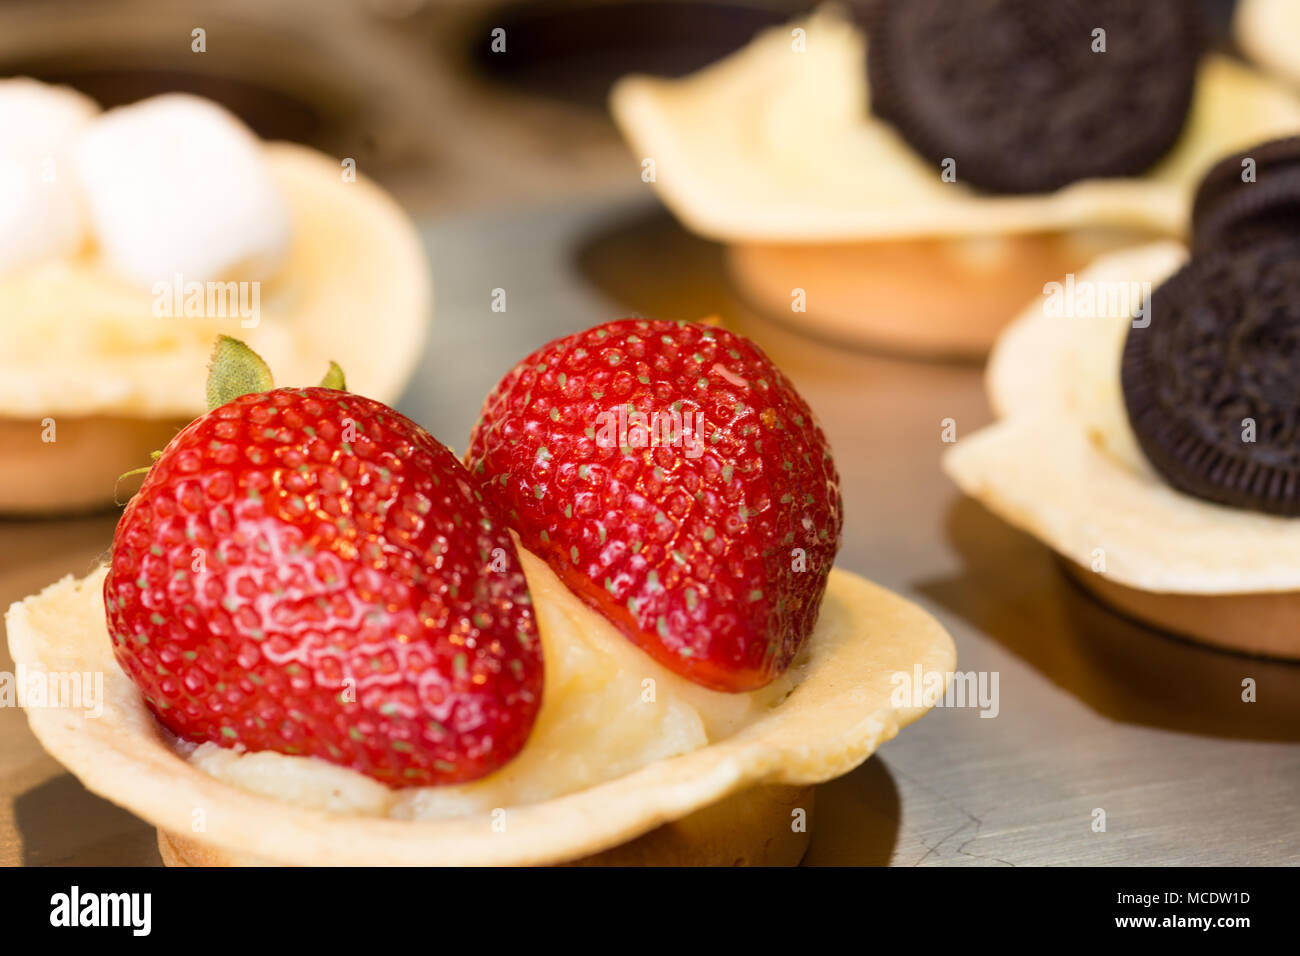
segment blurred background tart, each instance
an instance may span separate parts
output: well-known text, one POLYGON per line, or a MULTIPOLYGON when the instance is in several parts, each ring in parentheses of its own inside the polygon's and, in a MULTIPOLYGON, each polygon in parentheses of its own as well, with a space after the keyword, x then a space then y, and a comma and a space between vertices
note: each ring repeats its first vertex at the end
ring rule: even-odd
POLYGON ((0 226, 0 305, 7 318, 0 333, 0 428, 7 460, 0 474, 0 513, 42 513, 93 508, 113 502, 117 477, 149 462, 149 455, 204 409, 203 382, 194 378, 218 333, 239 334, 300 378, 346 356, 358 390, 391 401, 400 394, 414 366, 431 312, 431 278, 414 225, 394 201, 350 165, 298 144, 260 142, 236 117, 208 100, 180 93, 160 96, 101 113, 95 103, 71 90, 20 78, 0 82, 0 118, 28 132, 0 145, 2 179, 30 199, 24 206, 10 205, 0 226))
POLYGON ((1300 101, 1281 84, 1218 52, 1202 53, 1202 32, 1193 4, 1061 8, 1059 19, 1007 0, 971 8, 958 24, 945 4, 865 3, 853 14, 832 6, 761 33, 746 48, 682 80, 629 76, 612 90, 612 112, 659 195, 690 230, 725 245, 728 272, 740 295, 774 318, 836 340, 926 356, 983 355, 1008 317, 1047 283, 1079 269, 1099 253, 1182 230, 1196 177, 1218 157, 1251 141, 1300 129, 1300 101), (1066 53, 1092 71, 1093 108, 1051 77, 1053 60, 1066 53), (1108 53, 1091 53, 1093 19, 1110 22, 1108 53), (1132 88, 1157 90, 1133 111, 1132 88), (942 177, 944 159, 955 159, 953 182, 942 177), (935 39, 941 25, 956 35, 935 39))

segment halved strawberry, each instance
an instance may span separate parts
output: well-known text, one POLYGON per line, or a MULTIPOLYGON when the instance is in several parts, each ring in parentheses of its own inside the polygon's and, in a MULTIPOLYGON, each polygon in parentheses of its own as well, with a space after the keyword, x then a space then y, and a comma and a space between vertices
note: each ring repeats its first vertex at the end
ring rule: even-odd
MULTIPOLYGON (((272 389, 264 364, 241 345, 225 339, 215 356, 208 400, 217 407, 182 430, 160 456, 118 523, 104 597, 115 656, 163 725, 185 739, 324 758, 396 787, 470 781, 500 767, 524 746, 541 703, 542 659, 528 593, 511 536, 453 454, 415 423, 383 404, 333 388, 272 389)), ((337 369, 326 381, 342 387, 337 369)))
POLYGON ((569 588, 613 622, 627 637, 674 671, 706 687, 737 692, 763 686, 785 670, 813 628, 841 535, 842 509, 838 478, 826 441, 805 401, 756 345, 723 329, 691 323, 626 318, 554 341, 519 363, 490 394, 472 435, 466 462, 489 498, 499 504, 526 547, 544 557, 569 588))

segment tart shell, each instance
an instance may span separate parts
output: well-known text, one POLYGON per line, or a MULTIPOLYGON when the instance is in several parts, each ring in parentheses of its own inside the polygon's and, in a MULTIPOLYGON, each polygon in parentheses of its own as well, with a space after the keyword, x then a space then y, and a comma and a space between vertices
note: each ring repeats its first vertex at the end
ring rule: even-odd
POLYGON ((5 467, 0 472, 0 513, 34 515, 90 511, 112 502, 118 477, 149 463, 151 453, 164 447, 191 419, 182 417, 147 419, 108 415, 52 417, 56 428, 56 441, 43 442, 44 420, 0 418, 0 448, 5 449, 5 467))
MULTIPOLYGON (((714 804, 656 828, 619 846, 570 862, 566 865, 587 866, 791 866, 799 864, 810 845, 815 791, 812 786, 757 785, 735 793, 714 804), (795 810, 805 810, 809 825, 798 831, 790 825, 795 810)), ((267 865, 258 857, 233 854, 160 829, 158 833, 159 853, 165 865, 185 867, 267 865)))
POLYGON ((1296 635, 1296 622, 1300 620, 1300 591, 1218 595, 1174 594, 1150 592, 1121 585, 1106 577, 1067 561, 1065 566, 1069 574, 1082 586, 1103 602, 1131 617, 1156 628, 1226 650, 1286 659, 1300 659, 1300 642, 1296 635))
POLYGON ((1042 288, 1043 281, 1081 269, 1100 252, 1133 242, 1133 232, 1092 234, 1076 231, 973 238, 889 240, 818 245, 737 243, 726 246, 725 257, 729 280, 741 298, 770 317, 790 315, 790 320, 830 340, 926 358, 981 358, 986 356, 1009 317, 1042 288), (797 289, 804 293, 804 310, 795 313, 791 294, 797 289))
POLYGON ((83 579, 66 578, 10 608, 6 618, 10 650, 16 664, 32 672, 101 671, 104 675, 104 712, 95 719, 76 709, 30 708, 28 722, 41 743, 91 790, 154 824, 162 831, 160 848, 168 862, 198 864, 259 862, 286 865, 527 865, 579 861, 620 847, 606 862, 797 862, 807 835, 792 831, 789 804, 809 787, 850 771, 931 706, 931 702, 893 703, 894 674, 920 668, 949 676, 955 665, 955 646, 941 625, 917 606, 850 572, 833 570, 799 683, 784 700, 729 737, 575 793, 505 810, 506 830, 495 833, 488 813, 429 820, 397 820, 314 810, 236 788, 198 770, 174 751, 134 685, 116 666, 103 620, 102 568, 83 579), (202 833, 193 832, 196 809, 206 821, 202 833))

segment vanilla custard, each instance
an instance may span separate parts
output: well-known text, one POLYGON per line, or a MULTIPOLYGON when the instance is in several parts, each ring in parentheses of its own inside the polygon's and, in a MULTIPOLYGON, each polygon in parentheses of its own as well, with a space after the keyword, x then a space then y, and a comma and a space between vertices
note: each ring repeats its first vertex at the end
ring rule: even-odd
POLYGON ((408 819, 457 816, 543 801, 617 778, 655 761, 693 751, 728 736, 780 703, 795 686, 802 657, 782 676, 761 690, 733 695, 703 688, 664 668, 620 634, 612 624, 570 592, 541 559, 520 548, 520 555, 536 612, 544 651, 545 680, 540 714, 525 748, 499 771, 469 784, 394 790, 355 771, 312 757, 291 756, 273 752, 241 752, 206 743, 194 748, 180 744, 196 767, 234 786, 316 809, 408 819))

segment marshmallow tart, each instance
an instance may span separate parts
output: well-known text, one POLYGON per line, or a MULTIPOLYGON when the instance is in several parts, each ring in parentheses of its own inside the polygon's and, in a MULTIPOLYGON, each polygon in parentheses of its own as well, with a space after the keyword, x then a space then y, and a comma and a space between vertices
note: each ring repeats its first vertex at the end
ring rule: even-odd
POLYGON ((245 339, 288 375, 316 374, 330 356, 347 356, 355 386, 391 402, 398 397, 417 360, 431 309, 431 279, 413 224, 391 198, 348 164, 295 144, 260 142, 239 120, 214 103, 189 95, 165 95, 106 112, 80 93, 23 79, 0 80, 0 242, 0 368, 0 514, 48 513, 108 506, 114 499, 114 478, 141 466, 204 407, 202 385, 191 372, 205 359, 215 335, 228 333, 245 339))

